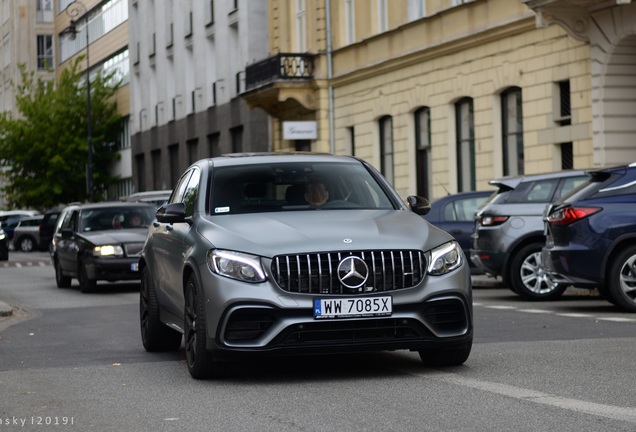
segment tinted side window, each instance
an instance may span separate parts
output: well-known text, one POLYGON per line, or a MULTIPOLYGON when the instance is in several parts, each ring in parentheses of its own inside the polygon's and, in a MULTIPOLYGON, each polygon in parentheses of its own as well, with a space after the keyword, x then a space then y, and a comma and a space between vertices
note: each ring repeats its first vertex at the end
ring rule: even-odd
POLYGON ((184 191, 183 197, 183 201, 185 205, 186 209, 186 216, 192 216, 194 211, 195 204, 198 193, 200 180, 200 172, 198 169, 194 169, 190 178, 184 191))
POLYGON ((169 203, 176 203, 183 202, 183 198, 185 191, 189 179, 192 174, 192 170, 188 170, 182 175, 174 189, 169 201, 169 203))

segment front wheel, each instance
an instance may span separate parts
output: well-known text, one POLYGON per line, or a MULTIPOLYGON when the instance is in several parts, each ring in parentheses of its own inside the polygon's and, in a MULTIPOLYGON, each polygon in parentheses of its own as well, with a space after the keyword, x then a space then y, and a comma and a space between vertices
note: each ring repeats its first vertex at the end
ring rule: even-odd
POLYGON ((636 246, 629 246, 620 252, 615 258, 610 268, 607 280, 607 291, 612 300, 612 302, 623 309, 636 313, 636 246))
POLYGON ((512 288, 511 289, 522 297, 528 300, 552 300, 561 296, 567 287, 567 285, 560 284, 552 280, 546 272, 541 264, 541 252, 543 245, 542 243, 533 243, 524 247, 516 253, 511 262, 510 268, 509 279, 512 288))
POLYGON ((195 276, 191 275, 188 280, 185 290, 184 331, 184 338, 186 357, 186 361, 189 372, 194 379, 204 379, 218 377, 221 372, 219 362, 215 361, 211 352, 206 349, 206 318, 202 292, 198 288, 198 284, 195 276))
POLYGON ((80 262, 79 265, 78 278, 80 289, 82 293, 90 293, 96 291, 97 281, 89 278, 86 268, 84 264, 80 262))
POLYGON ((61 267, 57 258, 53 258, 54 262, 55 275, 57 287, 60 288, 68 288, 72 285, 71 284, 72 281, 70 277, 66 276, 63 275, 61 267))
POLYGON ((159 314, 160 307, 153 278, 147 266, 142 271, 140 294, 140 322, 142 342, 145 349, 150 352, 171 351, 175 351, 180 348, 182 337, 181 333, 167 326, 160 321, 159 314))

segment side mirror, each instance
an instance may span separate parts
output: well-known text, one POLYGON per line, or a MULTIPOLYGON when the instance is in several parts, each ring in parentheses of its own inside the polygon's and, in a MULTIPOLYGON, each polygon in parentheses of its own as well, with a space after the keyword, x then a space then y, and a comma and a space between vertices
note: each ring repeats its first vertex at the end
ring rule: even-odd
POLYGON ((408 196, 407 201, 410 207, 413 212, 419 215, 424 215, 428 214, 431 208, 429 201, 425 198, 417 196, 408 196))
POLYGON ((73 230, 70 228, 65 228, 61 230, 61 234, 62 238, 67 239, 72 238, 74 233, 73 234, 73 230))
POLYGON ((174 203, 162 205, 157 211, 156 214, 156 218, 159 222, 164 223, 177 223, 186 222, 186 208, 184 203, 174 203))

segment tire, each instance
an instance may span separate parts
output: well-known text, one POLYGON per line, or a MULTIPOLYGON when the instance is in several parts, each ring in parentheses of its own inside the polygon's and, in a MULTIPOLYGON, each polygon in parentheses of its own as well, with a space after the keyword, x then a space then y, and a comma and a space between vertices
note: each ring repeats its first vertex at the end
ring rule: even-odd
POLYGON ((86 269, 83 263, 80 262, 78 266, 79 268, 78 274, 78 278, 80 289, 82 293, 90 293, 96 291, 97 281, 93 279, 89 279, 87 273, 86 269))
POLYGON ((70 288, 72 279, 70 278, 72 277, 64 276, 63 274, 57 258, 53 258, 54 262, 55 275, 56 283, 58 288, 70 288))
POLYGON ((186 361, 189 372, 194 379, 206 379, 221 376, 220 364, 214 360, 212 353, 206 349, 206 321, 205 310, 201 293, 197 286, 197 282, 195 276, 191 275, 187 283, 185 290, 184 327, 184 338, 186 357, 186 361))
POLYGON ((614 259, 610 267, 607 279, 607 291, 614 304, 627 311, 636 312, 636 246, 628 246, 621 251, 614 259))
POLYGON ((511 262, 509 274, 511 289, 525 299, 530 300, 552 300, 561 296, 567 287, 567 285, 559 284, 551 280, 541 265, 541 252, 543 245, 542 243, 533 243, 525 246, 515 254, 511 262))
POLYGON ((32 237, 28 236, 24 236, 20 238, 19 238, 17 243, 19 247, 19 249, 23 252, 30 252, 34 250, 36 245, 35 241, 32 237))
POLYGON ((464 363, 469 357, 472 347, 472 338, 471 341, 461 346, 451 348, 431 349, 418 350, 420 358, 425 365, 431 367, 437 367, 458 366, 464 363))
POLYGON ((142 343, 147 352, 178 351, 181 345, 182 334, 174 329, 168 327, 160 321, 159 312, 159 304, 156 292, 156 288, 150 272, 146 266, 142 271, 140 294, 140 323, 142 343))

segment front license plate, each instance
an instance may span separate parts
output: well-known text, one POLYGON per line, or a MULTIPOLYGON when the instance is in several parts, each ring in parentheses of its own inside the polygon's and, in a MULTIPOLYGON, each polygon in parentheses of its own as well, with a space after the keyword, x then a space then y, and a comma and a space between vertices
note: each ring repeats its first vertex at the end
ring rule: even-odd
POLYGON ((131 266, 131 271, 134 272, 138 272, 139 268, 139 263, 132 263, 131 266))
POLYGON ((366 297, 348 298, 326 299, 314 299, 314 317, 317 319, 343 318, 389 316, 392 314, 392 297, 388 296, 380 297, 366 297))

